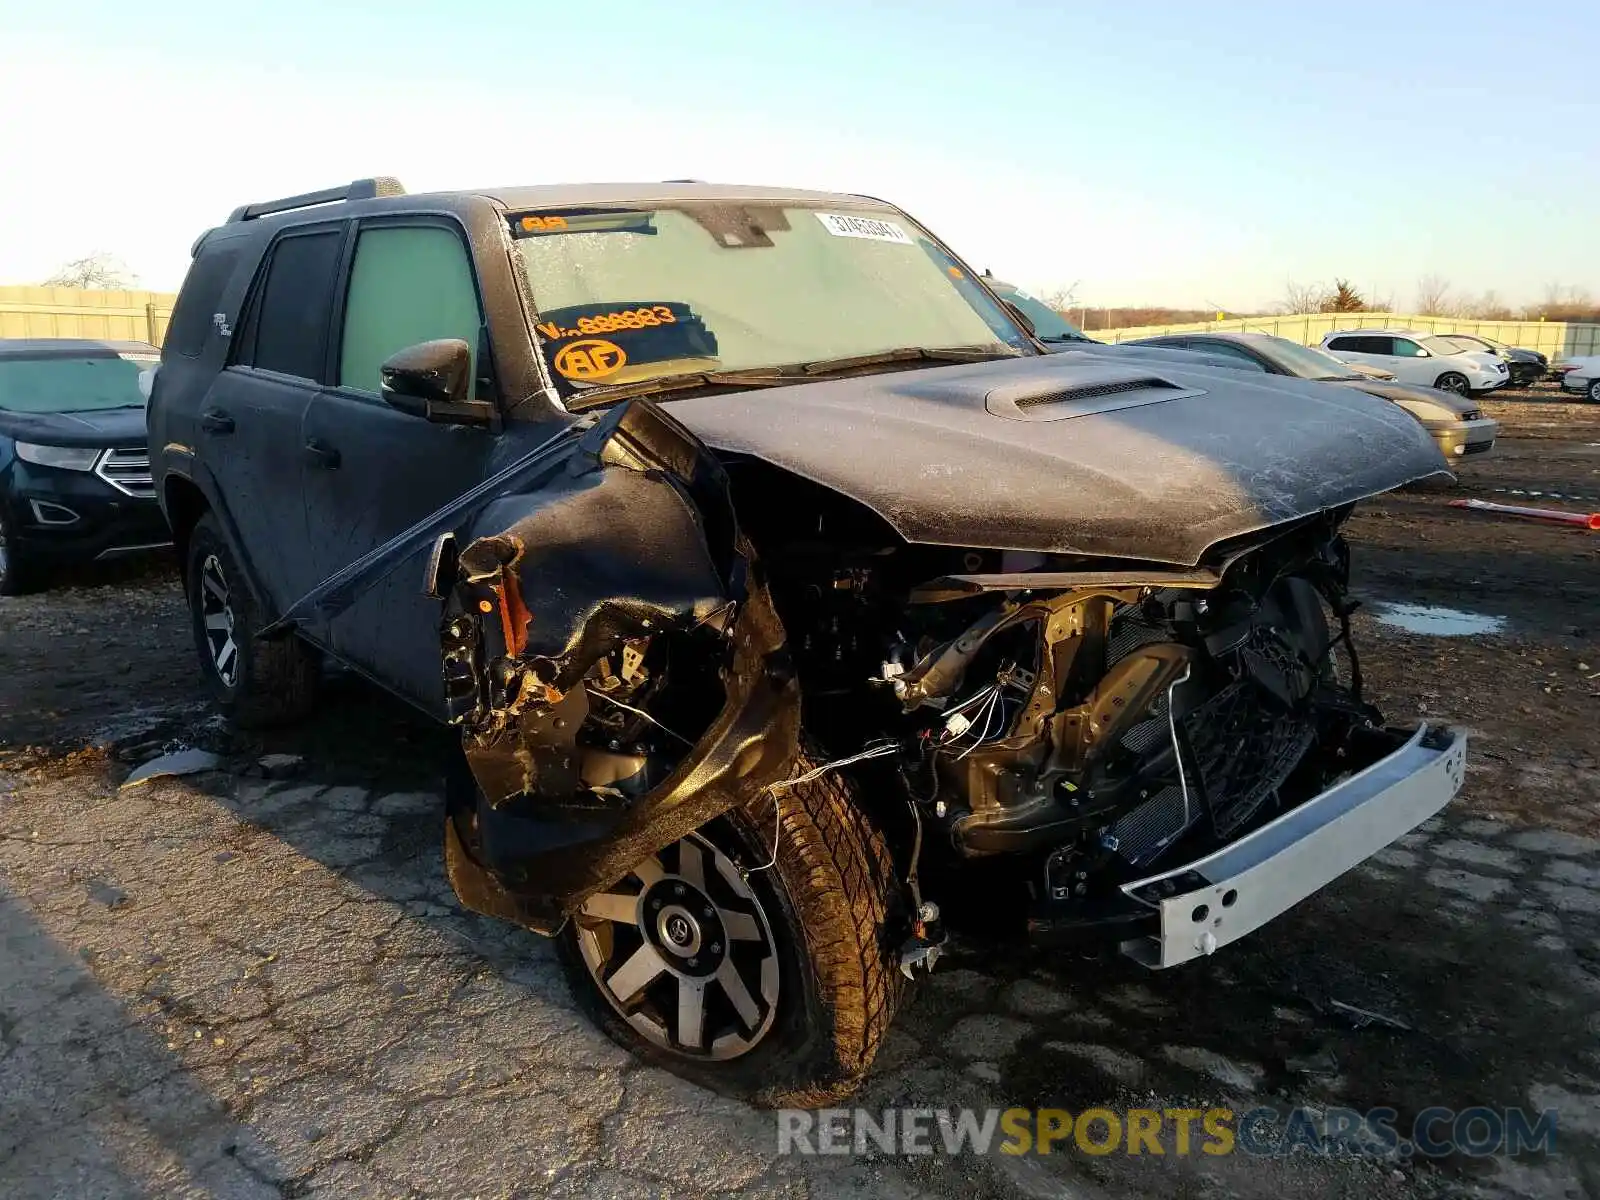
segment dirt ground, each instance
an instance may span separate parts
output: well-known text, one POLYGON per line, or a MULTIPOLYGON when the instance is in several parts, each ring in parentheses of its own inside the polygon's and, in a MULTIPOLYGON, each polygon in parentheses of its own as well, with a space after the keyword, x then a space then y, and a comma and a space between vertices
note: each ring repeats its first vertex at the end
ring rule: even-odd
POLYGON ((1505 429, 1494 455, 1464 463, 1458 487, 1399 492, 1363 505, 1350 524, 1362 610, 1354 626, 1371 695, 1395 723, 1445 722, 1471 731, 1467 787, 1447 813, 1245 942, 1191 967, 1152 974, 1123 961, 961 940, 898 1023, 861 1105, 1090 1106, 1394 1106, 1404 1119, 1431 1105, 1557 1108, 1559 1136, 1552 1156, 1434 1160, 1027 1158, 778 1158, 770 1119, 633 1064, 575 1017, 545 942, 459 912, 437 862, 439 764, 451 739, 353 677, 337 677, 313 722, 271 735, 237 734, 211 716, 199 686, 185 609, 171 568, 158 560, 78 573, 47 594, 0 605, 0 1195, 1084 1196, 1600 1197, 1600 535, 1459 511, 1445 502, 1462 496, 1600 512, 1600 407, 1565 404, 1546 388, 1485 403, 1505 429), (116 790, 132 764, 178 742, 222 753, 226 769, 134 791, 116 790), (1500 619, 1495 631, 1456 638, 1408 632, 1383 617, 1406 603, 1500 619), (257 779, 249 766, 268 751, 301 756, 295 779, 257 779))

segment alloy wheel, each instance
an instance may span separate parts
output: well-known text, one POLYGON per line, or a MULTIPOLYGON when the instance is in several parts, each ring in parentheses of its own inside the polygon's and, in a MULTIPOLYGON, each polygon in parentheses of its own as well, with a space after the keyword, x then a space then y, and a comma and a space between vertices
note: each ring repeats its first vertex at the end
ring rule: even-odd
POLYGON ((237 685, 240 664, 238 646, 235 635, 235 615, 231 602, 228 582, 218 555, 207 555, 202 565, 199 582, 202 620, 214 670, 224 685, 231 688, 237 685))
POLYGON ((694 1059, 729 1060, 755 1049, 773 1025, 779 994, 779 965, 772 929, 759 898, 730 858, 697 832, 641 862, 612 890, 589 897, 576 919, 577 946, 591 979, 613 1009, 650 1043, 670 1052, 694 1059))
POLYGON ((1587 397, 1590 402, 1596 403, 1600 403, 1600 377, 1589 383, 1587 390, 1587 397))
POLYGON ((1454 392, 1460 395, 1465 396, 1470 394, 1470 385, 1465 376, 1455 372, 1448 372, 1439 378, 1435 386, 1443 390, 1454 392))

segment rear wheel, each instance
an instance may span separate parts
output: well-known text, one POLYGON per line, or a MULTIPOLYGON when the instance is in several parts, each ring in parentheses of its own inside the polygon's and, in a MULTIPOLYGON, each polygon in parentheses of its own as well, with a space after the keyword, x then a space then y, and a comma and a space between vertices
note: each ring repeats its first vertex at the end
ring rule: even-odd
POLYGON ((307 715, 313 706, 321 669, 317 654, 292 634, 270 642, 257 641, 256 634, 265 625, 242 573, 213 515, 205 514, 195 526, 189 538, 186 581, 197 651, 207 686, 224 714, 241 726, 258 727, 292 722, 307 715))
POLYGON ((1590 381, 1586 390, 1586 395, 1589 402, 1594 403, 1600 403, 1600 377, 1590 381))
POLYGON ((893 861, 883 837, 857 806, 851 780, 835 773, 779 792, 776 813, 770 796, 726 815, 638 864, 621 881, 587 899, 559 937, 562 963, 578 996, 610 1037, 651 1061, 724 1092, 770 1105, 822 1103, 853 1090, 872 1061, 906 990, 896 966, 902 909, 893 861))
POLYGON ((1471 390, 1469 382, 1465 376, 1458 372, 1450 371, 1442 374, 1435 382, 1434 386, 1439 389, 1456 393, 1463 396, 1469 395, 1471 390))

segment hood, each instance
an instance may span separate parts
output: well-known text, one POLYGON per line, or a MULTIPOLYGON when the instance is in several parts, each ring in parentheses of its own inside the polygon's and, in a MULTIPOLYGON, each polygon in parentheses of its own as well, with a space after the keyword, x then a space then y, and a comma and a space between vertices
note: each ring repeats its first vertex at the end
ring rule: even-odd
POLYGON ((1467 360, 1486 370, 1497 373, 1505 368, 1505 360, 1501 359, 1499 355, 1486 351, 1472 351, 1463 353, 1459 357, 1467 360))
POLYGON ((1217 542, 1337 507, 1429 475, 1447 473, 1446 463, 1420 423, 1402 409, 1349 388, 1260 374, 1117 360, 1096 354, 1060 354, 927 369, 668 401, 669 411, 717 451, 752 456, 823 484, 874 509, 910 542, 1129 558, 1190 566, 1217 542))
POLYGON ((1479 401, 1437 388, 1376 380, 1349 381, 1343 385, 1393 402, 1412 409, 1427 408, 1430 419, 1438 419, 1447 414, 1457 419, 1464 419, 1467 413, 1479 411, 1479 401))
POLYGON ((19 440, 57 446, 82 447, 143 447, 147 442, 146 413, 144 407, 134 407, 62 413, 22 413, 0 408, 0 434, 19 440))

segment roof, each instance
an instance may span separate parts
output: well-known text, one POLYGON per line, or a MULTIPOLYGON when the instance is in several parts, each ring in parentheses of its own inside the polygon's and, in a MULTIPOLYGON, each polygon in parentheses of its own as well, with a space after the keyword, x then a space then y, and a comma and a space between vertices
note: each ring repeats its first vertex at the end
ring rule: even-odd
POLYGON ((30 338, 26 339, 0 339, 0 358, 29 359, 60 357, 109 356, 132 354, 159 356, 159 349, 146 343, 133 341, 63 338, 30 338))
POLYGON ((1369 334, 1383 336, 1404 336, 1413 338, 1435 336, 1450 336, 1441 334, 1437 335, 1429 331, 1400 327, 1363 327, 1359 328, 1331 330, 1326 336, 1337 336, 1369 334))
POLYGON ((461 190, 466 194, 489 196, 509 209, 548 208, 590 204, 601 205, 629 205, 653 202, 694 201, 789 202, 861 206, 892 207, 881 201, 842 193, 736 184, 716 184, 700 182, 655 182, 651 183, 590 183, 508 186, 461 190))

